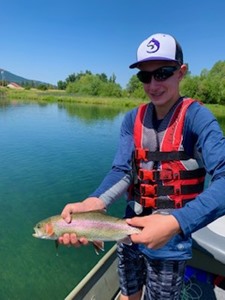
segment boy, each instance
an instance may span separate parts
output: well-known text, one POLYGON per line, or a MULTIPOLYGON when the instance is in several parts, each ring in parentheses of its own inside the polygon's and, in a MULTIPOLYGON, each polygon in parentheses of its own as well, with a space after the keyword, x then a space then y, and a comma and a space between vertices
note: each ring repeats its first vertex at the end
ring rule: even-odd
MULTIPOLYGON (((225 214, 225 202, 223 192, 225 184, 225 141, 221 130, 215 118, 206 108, 195 100, 181 96, 179 90, 179 83, 184 78, 187 68, 183 61, 183 55, 182 50, 175 38, 167 34, 154 34, 141 43, 137 52, 137 61, 129 67, 139 69, 137 76, 143 84, 144 90, 151 102, 126 113, 121 129, 120 144, 111 169, 95 192, 88 198, 81 202, 66 205, 62 212, 62 217, 70 223, 70 214, 81 211, 105 209, 109 205, 128 191, 128 202, 125 216, 129 224, 143 228, 142 233, 130 236, 133 242, 131 246, 122 243, 118 245, 118 267, 121 289, 121 300, 134 300, 141 299, 142 289, 145 284, 145 299, 180 299, 186 261, 191 258, 191 233, 205 226, 217 218, 225 214), (205 173, 211 174, 212 184, 203 192, 205 173)), ((72 244, 76 246, 89 243, 85 238, 77 239, 75 235, 66 234, 58 240, 65 244, 72 244)))

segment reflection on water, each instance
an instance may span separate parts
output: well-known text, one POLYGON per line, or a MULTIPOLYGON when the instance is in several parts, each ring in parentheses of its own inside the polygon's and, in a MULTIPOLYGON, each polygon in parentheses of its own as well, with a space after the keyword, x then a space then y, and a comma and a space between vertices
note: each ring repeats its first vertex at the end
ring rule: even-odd
MULTIPOLYGON (((84 104, 76 105, 68 103, 66 104, 61 104, 57 106, 60 108, 66 109, 67 113, 71 116, 75 116, 88 123, 94 122, 97 120, 102 120, 106 119, 109 120, 113 120, 116 116, 122 112, 122 109, 121 109, 117 107, 113 107, 101 105, 90 105, 84 104)), ((124 107, 123 110, 125 112, 124 107)))
MULTIPOLYGON (((60 213, 66 203, 83 199, 89 195, 97 186, 110 167, 116 149, 123 113, 117 110, 76 105, 60 105, 54 104, 46 105, 6 102, 0 109, 0 208, 1 212, 0 225, 1 238, 0 245, 1 274, 0 279, 0 299, 30 299, 32 294, 32 299, 63 299, 104 254, 97 257, 91 245, 79 249, 60 247, 58 257, 53 242, 36 239, 32 237, 33 227, 38 221, 46 217, 60 213)), ((121 216, 123 211, 123 199, 117 204, 111 207, 110 213, 121 216)), ((106 243, 106 250, 110 248, 111 243, 106 243)))

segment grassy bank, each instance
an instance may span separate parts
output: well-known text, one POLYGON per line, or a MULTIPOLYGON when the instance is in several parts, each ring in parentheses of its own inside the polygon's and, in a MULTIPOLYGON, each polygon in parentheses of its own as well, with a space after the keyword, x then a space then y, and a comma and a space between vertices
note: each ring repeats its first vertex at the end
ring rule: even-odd
POLYGON ((205 106, 209 108, 216 117, 225 117, 225 107, 224 105, 214 104, 206 104, 205 106))
MULTIPOLYGON (((126 98, 110 98, 102 97, 80 96, 68 94, 64 91, 54 90, 42 91, 34 89, 28 90, 15 90, 4 88, 0 88, 0 96, 4 96, 11 100, 22 100, 44 102, 61 102, 74 103, 91 104, 112 105, 122 107, 126 107, 131 108, 136 106, 144 101, 140 99, 126 98)), ((209 104, 204 105, 209 108, 216 117, 221 117, 225 116, 225 106, 214 104, 216 105, 209 104)))
POLYGON ((4 89, 5 96, 9 99, 14 100, 31 100, 41 102, 61 102, 74 103, 91 104, 95 104, 110 105, 126 107, 134 107, 143 102, 143 100, 137 99, 124 98, 100 97, 84 96, 80 96, 69 94, 64 91, 53 90, 43 91, 38 90, 34 89, 28 90, 16 90, 4 89))

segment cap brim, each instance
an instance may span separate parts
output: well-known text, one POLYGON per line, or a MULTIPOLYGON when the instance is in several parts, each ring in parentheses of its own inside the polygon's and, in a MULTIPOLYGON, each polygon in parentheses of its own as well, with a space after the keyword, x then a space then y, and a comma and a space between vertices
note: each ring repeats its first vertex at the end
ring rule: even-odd
POLYGON ((134 63, 129 66, 129 68, 133 69, 134 68, 138 67, 139 64, 143 62, 152 61, 172 61, 179 62, 176 60, 163 57, 150 57, 152 58, 147 58, 134 63))

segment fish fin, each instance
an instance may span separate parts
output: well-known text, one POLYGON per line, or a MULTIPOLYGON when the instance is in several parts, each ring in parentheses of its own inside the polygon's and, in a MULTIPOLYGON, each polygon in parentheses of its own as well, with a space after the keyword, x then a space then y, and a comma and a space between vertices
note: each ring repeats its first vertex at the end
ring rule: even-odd
POLYGON ((130 246, 132 245, 132 242, 129 236, 126 237, 118 241, 119 243, 123 243, 130 246))
POLYGON ((45 226, 45 230, 48 235, 49 236, 53 236, 54 234, 54 229, 51 223, 47 223, 45 226))
POLYGON ((99 250, 104 251, 105 251, 104 248, 104 242, 102 241, 94 241, 92 242, 94 247, 94 248, 97 255, 99 255, 99 250))
POLYGON ((58 250, 59 248, 59 244, 58 240, 55 240, 56 254, 56 256, 59 256, 58 250))

